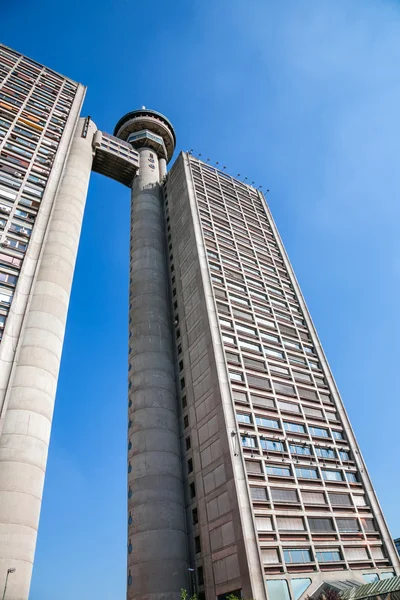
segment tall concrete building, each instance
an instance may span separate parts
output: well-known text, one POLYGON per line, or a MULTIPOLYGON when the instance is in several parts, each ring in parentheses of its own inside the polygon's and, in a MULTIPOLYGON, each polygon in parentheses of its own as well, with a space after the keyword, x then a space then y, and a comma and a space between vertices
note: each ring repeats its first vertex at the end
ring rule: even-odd
POLYGON ((297 282, 262 193, 185 153, 180 154, 168 175, 166 166, 175 151, 175 134, 171 124, 162 114, 143 108, 127 114, 117 124, 113 135, 100 131, 89 117, 80 117, 85 88, 6 47, 0 46, 0 401, 0 593, 7 583, 7 600, 28 600, 55 396, 73 274, 91 170, 114 179, 131 189, 130 288, 129 292, 127 600, 178 600, 180 588, 190 588, 206 600, 224 600, 229 593, 259 600, 300 600, 329 581, 363 583, 400 573, 398 557, 341 400, 297 282))

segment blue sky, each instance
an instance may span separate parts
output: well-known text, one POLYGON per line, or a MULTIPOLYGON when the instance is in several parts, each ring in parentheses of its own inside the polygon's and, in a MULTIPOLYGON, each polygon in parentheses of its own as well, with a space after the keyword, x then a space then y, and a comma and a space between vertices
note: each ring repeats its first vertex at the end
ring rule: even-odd
MULTIPOLYGON (((400 214, 399 140, 400 136, 400 2, 386 0, 189 0, 141 2, 125 0, 70 0, 66 3, 21 1, 2 5, 2 42, 89 87, 84 108, 102 130, 110 132, 121 115, 143 104, 165 113, 176 127, 179 149, 191 149, 226 165, 230 174, 240 173, 270 189, 268 199, 340 389, 392 532, 400 537, 398 501, 400 494, 398 429, 400 418, 399 392, 394 383, 399 370, 400 214)), ((125 597, 127 304, 129 225, 129 191, 116 183, 93 174, 91 183, 74 283, 56 405, 31 600, 121 600, 125 597)))

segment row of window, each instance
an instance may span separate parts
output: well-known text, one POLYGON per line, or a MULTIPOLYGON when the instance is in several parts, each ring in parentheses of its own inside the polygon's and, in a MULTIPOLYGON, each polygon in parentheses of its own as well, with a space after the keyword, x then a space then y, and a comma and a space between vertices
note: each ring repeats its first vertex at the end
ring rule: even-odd
POLYGON ((317 467, 296 467, 293 469, 292 465, 278 465, 266 464, 265 469, 265 473, 271 477, 288 477, 293 478, 295 476, 300 479, 324 480, 328 482, 342 482, 357 483, 359 482, 357 473, 340 470, 324 469, 317 467))
MULTIPOLYGON (((351 508, 355 507, 364 508, 368 507, 365 495, 362 493, 338 492, 317 490, 303 490, 286 487, 282 488, 269 486, 269 496, 266 487, 250 485, 250 491, 251 497, 254 502, 265 502, 270 499, 275 505, 288 504, 300 504, 300 499, 306 507, 331 505, 332 507, 351 508)), ((246 461, 246 465, 248 472, 254 474, 257 464, 260 469, 260 464, 252 462, 246 461)), ((256 474, 260 473, 259 469, 256 474)))
MULTIPOLYGON (((287 421, 282 421, 275 419, 262 416, 255 416, 253 420, 253 415, 246 413, 241 413, 237 412, 236 416, 239 423, 257 425, 264 428, 284 430, 291 433, 308 435, 316 437, 333 439, 341 441, 345 439, 342 431, 333 429, 329 430, 325 428, 304 423, 300 423, 287 421)), ((246 437, 246 442, 243 444, 252 447, 257 447, 257 440, 253 437, 246 437)))
MULTIPOLYGON (((381 560, 385 559, 383 551, 380 546, 366 548, 364 547, 344 547, 344 557, 343 557, 341 548, 316 548, 314 552, 309 548, 283 548, 283 558, 286 564, 300 564, 316 562, 320 563, 335 562, 346 560, 350 562, 357 561, 364 562, 374 560, 381 560)), ((262 556, 264 564, 276 564, 282 562, 277 549, 262 549, 262 556)))

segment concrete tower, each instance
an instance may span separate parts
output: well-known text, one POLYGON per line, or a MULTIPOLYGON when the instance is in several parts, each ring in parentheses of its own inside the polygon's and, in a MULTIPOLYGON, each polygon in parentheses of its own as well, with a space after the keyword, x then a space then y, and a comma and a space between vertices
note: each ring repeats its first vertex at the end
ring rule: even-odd
POLYGON ((124 116, 118 123, 114 135, 128 142, 139 152, 139 171, 132 184, 131 205, 130 280, 129 305, 129 406, 128 439, 129 456, 128 477, 128 599, 177 599, 188 575, 183 486, 178 424, 178 413, 170 306, 162 189, 160 184, 166 174, 166 164, 171 159, 175 146, 175 133, 169 121, 162 114, 143 108, 124 116))
POLYGON ((0 44, 0 597, 7 582, 7 600, 28 600, 56 391, 71 287, 91 170, 116 180, 131 190, 130 292, 129 297, 128 518, 127 600, 176 600, 192 572, 191 586, 201 600, 225 600, 228 594, 261 600, 300 600, 323 589, 327 582, 338 587, 389 578, 400 573, 399 559, 342 402, 291 265, 264 197, 256 189, 183 152, 167 175, 166 166, 175 150, 175 133, 169 121, 160 113, 143 108, 124 115, 111 135, 99 130, 90 118, 80 118, 84 87, 0 44))

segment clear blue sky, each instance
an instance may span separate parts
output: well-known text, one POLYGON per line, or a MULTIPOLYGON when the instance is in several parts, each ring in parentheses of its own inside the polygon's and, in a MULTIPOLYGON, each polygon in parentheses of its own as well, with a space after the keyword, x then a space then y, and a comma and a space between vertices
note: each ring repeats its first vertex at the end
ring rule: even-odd
MULTIPOLYGON (((1 4, 1 41, 89 87, 83 113, 90 114, 100 128, 110 133, 121 115, 144 104, 166 114, 176 127, 179 149, 192 149, 226 165, 230 174, 242 173, 270 190, 269 201, 340 388, 393 535, 400 536, 399 420, 400 416, 399 389, 394 385, 399 372, 400 214, 400 78, 400 2, 387 0, 155 0, 149 3, 132 0, 71 0, 64 2, 22 0, 1 4)), ((126 411, 129 191, 118 184, 93 174, 89 194, 72 295, 56 405, 31 600, 122 600, 125 596, 126 516, 126 411)))

